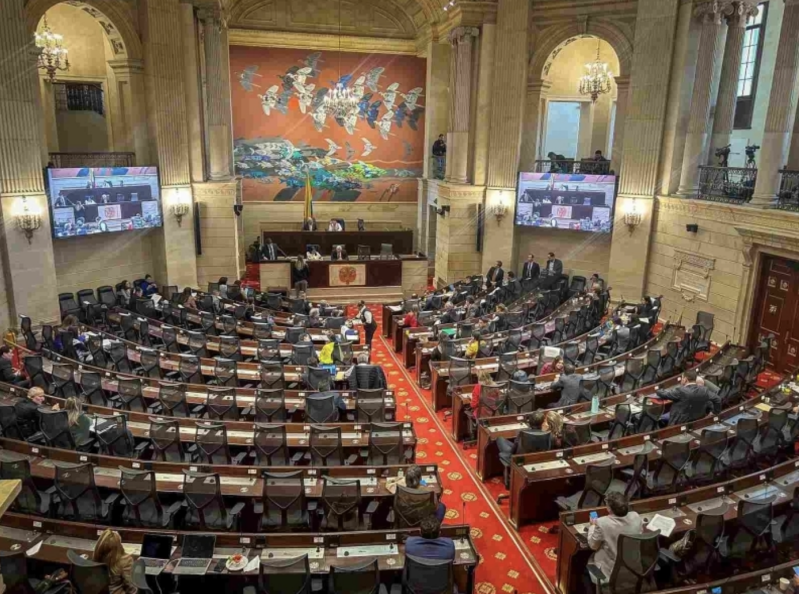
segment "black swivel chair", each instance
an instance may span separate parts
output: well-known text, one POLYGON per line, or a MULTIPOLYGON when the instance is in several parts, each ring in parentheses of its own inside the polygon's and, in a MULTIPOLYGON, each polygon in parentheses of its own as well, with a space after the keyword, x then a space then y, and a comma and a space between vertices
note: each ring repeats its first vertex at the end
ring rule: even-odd
POLYGON ((260 525, 262 530, 266 532, 287 532, 308 530, 310 526, 310 519, 309 512, 305 497, 304 471, 278 472, 262 472, 263 486, 261 501, 254 505, 254 512, 261 517, 260 525))
POLYGON ((66 520, 93 523, 105 523, 109 522, 114 505, 120 496, 116 491, 103 500, 95 483, 93 467, 91 463, 75 464, 54 461, 55 473, 55 490, 51 497, 51 513, 56 517, 66 520))
POLYGON ((172 525, 174 515, 182 506, 180 500, 165 510, 158 496, 155 474, 154 470, 137 470, 120 467, 121 476, 120 481, 120 490, 123 500, 123 506, 121 517, 123 524, 139 528, 149 528, 164 529, 172 525))
POLYGON ((221 492, 221 480, 219 475, 214 473, 199 473, 184 470, 183 492, 185 497, 185 504, 187 509, 184 522, 187 527, 200 529, 204 531, 230 531, 237 530, 240 522, 240 515, 245 505, 245 502, 237 502, 230 510, 226 505, 221 492))
POLYGON ((646 591, 652 591, 657 589, 654 580, 654 573, 658 563, 660 551, 660 531, 638 535, 619 534, 617 544, 617 557, 610 575, 606 577, 598 566, 589 563, 587 567, 592 580, 595 584, 597 594, 621 592, 636 594, 646 591))
POLYGON ((67 550, 67 557, 71 565, 69 574, 71 582, 81 594, 108 594, 110 586, 110 579, 108 567, 104 564, 85 559, 73 550, 67 550))

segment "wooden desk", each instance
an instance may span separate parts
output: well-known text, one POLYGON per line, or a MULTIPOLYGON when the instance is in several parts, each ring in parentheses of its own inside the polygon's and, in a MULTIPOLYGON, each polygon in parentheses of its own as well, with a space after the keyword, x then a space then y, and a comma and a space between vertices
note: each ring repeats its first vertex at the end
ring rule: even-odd
POLYGON ((355 231, 338 232, 318 231, 262 231, 262 245, 266 245, 266 239, 270 238, 289 256, 305 255, 307 245, 314 244, 320 246, 319 251, 324 256, 329 256, 336 245, 343 245, 351 257, 356 257, 359 244, 369 246, 372 254, 376 255, 380 253, 382 244, 392 244, 393 254, 414 254, 413 237, 413 230, 377 231, 355 231))
MULTIPOLYGON (((322 260, 308 261, 309 271, 309 289, 332 288, 343 291, 355 291, 367 287, 401 287, 405 294, 423 291, 426 281, 427 258, 405 255, 391 259, 380 259, 373 257, 367 260, 358 260, 354 254, 350 253, 349 260, 339 261, 331 261, 328 257, 322 260), (357 270, 363 268, 363 281, 354 285, 355 277, 347 281, 337 276, 338 281, 331 283, 331 266, 351 266, 357 270)), ((259 263, 259 274, 262 285, 291 287, 291 260, 282 259, 273 261, 259 263)))

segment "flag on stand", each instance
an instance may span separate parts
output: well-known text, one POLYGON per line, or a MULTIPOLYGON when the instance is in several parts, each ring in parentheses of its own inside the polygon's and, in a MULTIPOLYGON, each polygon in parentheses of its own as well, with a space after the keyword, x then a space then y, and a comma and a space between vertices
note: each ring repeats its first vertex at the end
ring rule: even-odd
POLYGON ((307 171, 306 176, 305 192, 304 215, 304 221, 307 221, 308 219, 313 217, 313 193, 310 175, 307 171))

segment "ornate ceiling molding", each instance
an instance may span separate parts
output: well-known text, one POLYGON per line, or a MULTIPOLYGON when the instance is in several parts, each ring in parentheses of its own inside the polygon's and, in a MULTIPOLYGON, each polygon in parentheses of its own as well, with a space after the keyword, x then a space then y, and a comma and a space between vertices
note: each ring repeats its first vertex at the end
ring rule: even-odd
POLYGON ((339 50, 339 42, 341 51, 350 52, 393 54, 408 55, 418 55, 416 42, 412 39, 398 39, 356 36, 342 36, 327 34, 318 34, 278 31, 251 30, 231 28, 229 32, 229 44, 234 45, 257 47, 275 47, 297 49, 306 49, 335 51, 339 50))

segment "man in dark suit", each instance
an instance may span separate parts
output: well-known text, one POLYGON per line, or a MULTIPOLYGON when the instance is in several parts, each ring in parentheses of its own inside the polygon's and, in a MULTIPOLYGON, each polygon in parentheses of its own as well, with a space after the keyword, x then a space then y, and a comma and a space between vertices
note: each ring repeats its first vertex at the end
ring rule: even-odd
POLYGON ((369 355, 365 352, 360 352, 357 358, 357 364, 353 367, 348 380, 350 390, 365 389, 375 389, 386 388, 387 384, 385 374, 381 366, 369 364, 369 355))
POLYGON ((33 435, 38 431, 39 423, 39 417, 38 408, 45 403, 45 396, 44 392, 41 388, 36 387, 29 389, 25 398, 18 399, 14 406, 18 424, 25 440, 33 435))
POLYGON ((563 266, 562 261, 556 258, 554 252, 550 252, 548 255, 548 259, 546 263, 546 268, 548 275, 553 276, 560 276, 563 272, 563 266))
POLYGON ((348 260, 348 255, 345 249, 340 245, 336 245, 331 255, 331 260, 335 261, 338 260, 348 260))
POLYGON ((516 277, 514 271, 508 271, 508 282, 506 288, 508 295, 513 299, 520 298, 522 290, 520 282, 516 277))
POLYGON ((317 224, 314 218, 310 217, 304 221, 302 231, 317 231, 318 229, 317 224))
POLYGON ((721 400, 718 394, 718 387, 698 376, 696 370, 688 370, 683 375, 679 386, 669 389, 656 391, 657 398, 672 401, 671 410, 663 417, 668 419, 668 424, 673 426, 688 423, 702 418, 712 412, 718 412, 721 408, 721 400))
POLYGON ((447 560, 454 560, 455 554, 454 542, 449 538, 440 536, 440 523, 434 514, 423 519, 420 524, 421 536, 411 536, 407 538, 405 545, 405 553, 412 556, 426 559, 447 560))
POLYGON ((8 346, 2 346, 0 349, 0 381, 11 384, 23 387, 28 387, 29 383, 24 376, 14 370, 12 364, 13 354, 11 350, 8 346))
POLYGON ((271 238, 267 238, 265 243, 262 247, 262 251, 263 259, 269 261, 273 261, 278 259, 278 254, 283 255, 281 256, 286 257, 286 255, 279 247, 276 243, 272 242, 271 238))
POLYGON ((587 393, 582 386, 582 375, 576 373, 574 365, 566 364, 563 371, 558 380, 551 385, 551 391, 560 390, 561 393, 560 398, 551 408, 556 408, 573 405, 580 401, 581 397, 585 400, 591 400, 587 393))
POLYGON ((487 274, 486 279, 486 284, 489 289, 493 286, 502 286, 504 278, 504 270, 502 267, 502 261, 497 261, 495 265, 490 268, 487 274))
POLYGON ((534 261, 534 255, 529 253, 527 261, 523 264, 522 279, 537 279, 540 274, 540 267, 538 263, 534 261))

